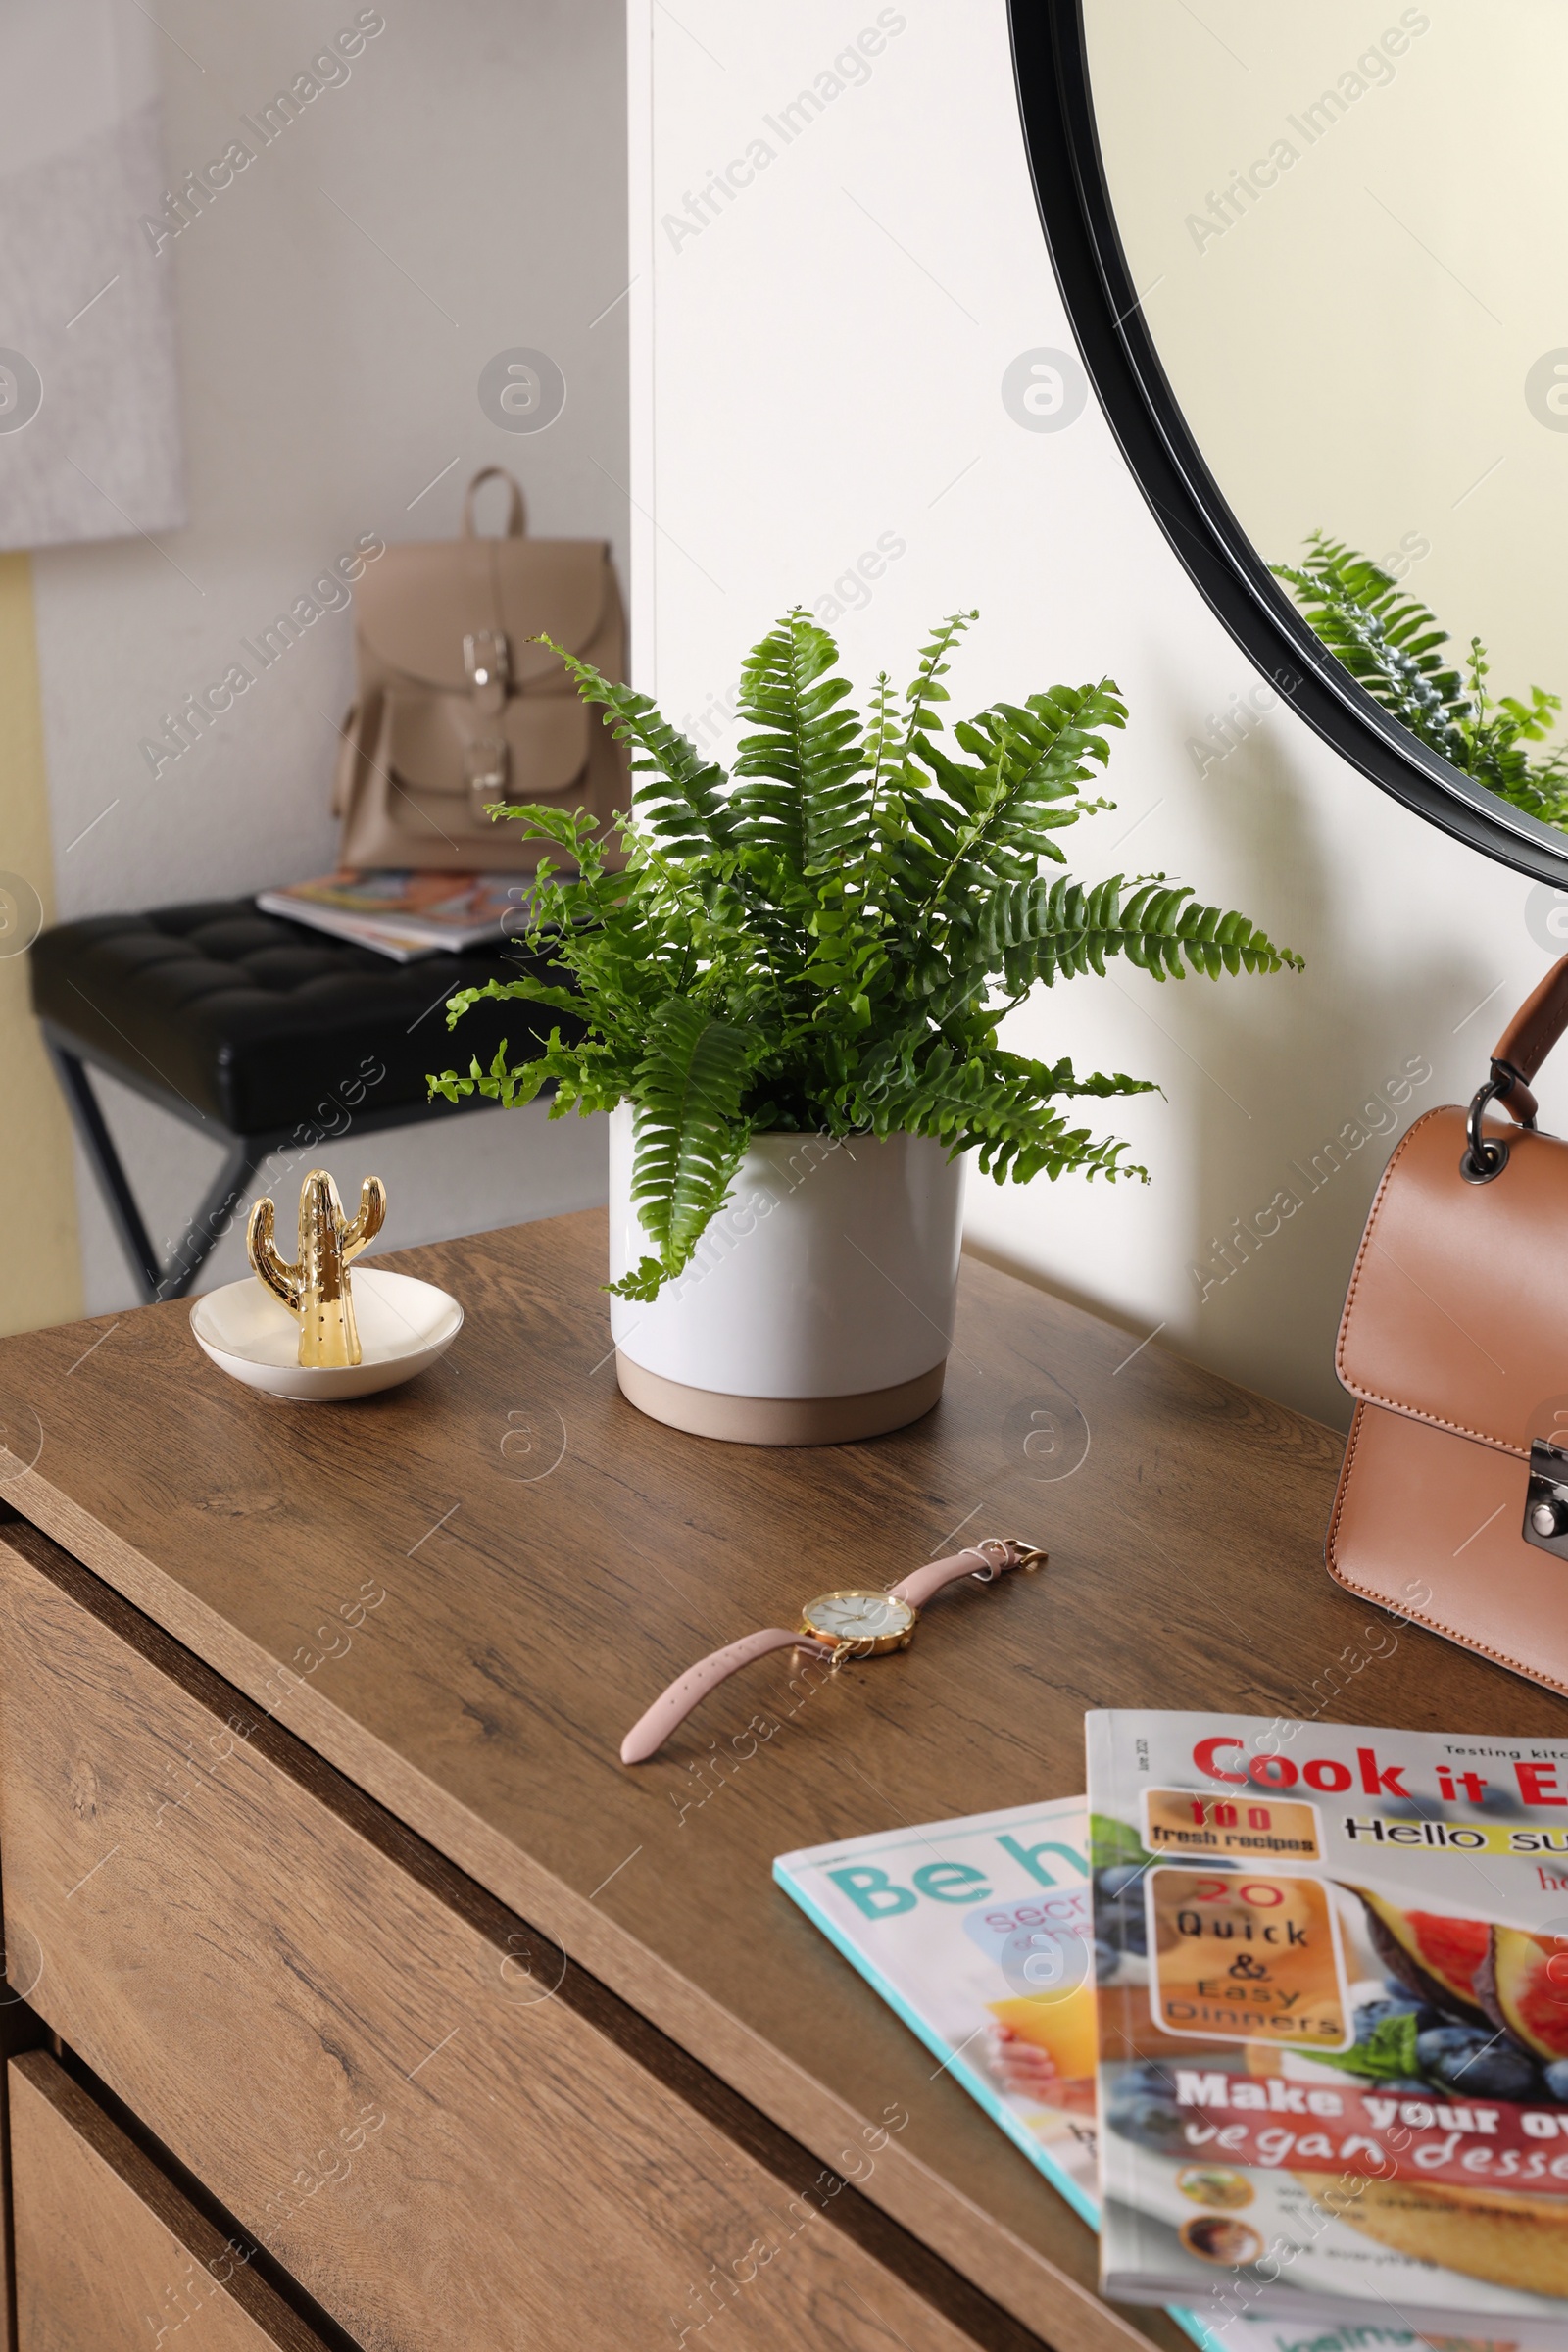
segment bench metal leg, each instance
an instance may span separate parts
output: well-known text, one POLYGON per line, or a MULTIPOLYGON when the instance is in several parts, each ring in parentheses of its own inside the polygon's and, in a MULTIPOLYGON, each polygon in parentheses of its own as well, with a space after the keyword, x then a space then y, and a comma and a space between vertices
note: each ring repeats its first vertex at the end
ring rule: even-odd
POLYGON ((184 1297, 212 1251, 228 1231, 234 1210, 240 1205, 251 1181, 267 1155, 266 1148, 258 1148, 247 1139, 235 1139, 228 1152, 153 1293, 154 1299, 184 1297))
POLYGON ((145 1303, 184 1297, 227 1226, 227 1222, 266 1156, 268 1145, 260 1139, 232 1138, 225 1157, 168 1265, 161 1261, 147 1230, 82 1060, 54 1038, 46 1038, 48 1052, 126 1258, 145 1303))

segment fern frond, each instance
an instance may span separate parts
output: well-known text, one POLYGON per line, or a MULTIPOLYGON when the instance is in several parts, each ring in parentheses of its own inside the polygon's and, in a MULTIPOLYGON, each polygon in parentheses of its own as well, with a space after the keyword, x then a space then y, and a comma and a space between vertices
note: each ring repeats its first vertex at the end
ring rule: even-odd
MULTIPOLYGON (((473 1055, 467 1076, 462 1076, 452 1070, 426 1078, 429 1092, 454 1103, 476 1093, 510 1109, 530 1102, 546 1084, 565 1073, 559 1057, 567 1051, 561 1048, 560 1033, 555 1031, 548 1046, 535 1056, 514 1067, 507 1064, 508 1041, 503 1039, 487 1071, 473 1055)), ((464 992, 472 1000, 483 992, 464 992)))
POLYGON ((546 634, 536 639, 560 656, 576 683, 583 702, 604 707, 611 715, 606 720, 616 740, 631 748, 633 774, 648 779, 636 793, 637 809, 662 847, 677 857, 732 852, 736 845, 734 819, 724 788, 728 780, 718 763, 703 760, 690 741, 665 721, 649 696, 608 680, 593 665, 578 659, 546 634))
MULTIPOLYGON (((981 1170, 999 1181, 1024 1182, 1043 1172, 1054 1181, 1069 1168, 1088 1175, 1136 1176, 1148 1182, 1147 1169, 1123 1162, 1124 1142, 1095 1138, 1085 1129, 1069 1128, 1065 1115, 1050 1106, 1054 1073, 1049 1066, 998 1052, 961 1060, 941 1045, 929 1056, 918 1081, 897 1114, 897 1127, 947 1143, 952 1152, 975 1150, 981 1170)), ((1140 1091, 1134 1082, 1105 1091, 1140 1091)))
MULTIPOLYGON (((755 1037, 691 998, 670 998, 658 1007, 649 1022, 646 1050, 636 1072, 635 1153, 631 1198, 644 1227, 659 1248, 657 1283, 681 1272, 704 1229, 722 1204, 749 1140, 750 1126, 741 1113, 742 1095, 758 1053, 755 1037)), ((610 1288, 625 1298, 648 1298, 646 1263, 610 1288)))
POLYGON ((865 737, 865 758, 868 774, 867 787, 867 845, 875 823, 877 800, 900 758, 901 727, 895 707, 894 692, 889 674, 885 669, 877 674, 871 697, 871 714, 865 737))
POLYGON ((789 875, 798 877, 834 868, 863 849, 870 790, 860 722, 854 710, 840 708, 851 691, 847 680, 831 672, 840 656, 833 638, 798 608, 785 616, 743 663, 739 704, 742 716, 758 730, 742 739, 734 767, 738 783, 732 808, 741 841, 770 851, 789 875))
POLYGON ((522 975, 511 981, 492 979, 455 994, 446 1004, 447 1027, 453 1029, 461 1017, 476 1003, 489 999, 521 999, 571 1015, 581 1014, 581 999, 578 993, 536 980, 532 975, 522 975))
POLYGON ((1117 875, 1088 891, 1064 879, 1004 884, 993 890, 977 908, 976 952, 985 968, 1000 973, 1016 996, 1038 981, 1046 985, 1092 970, 1103 977, 1107 958, 1119 956, 1159 979, 1182 976, 1187 968, 1206 976, 1299 968, 1302 960, 1288 949, 1279 949, 1245 915, 1196 904, 1190 886, 1168 886, 1161 875, 1144 879, 1123 902, 1123 877, 1117 875))
POLYGON ((900 814, 939 857, 939 866, 929 882, 928 900, 986 887, 999 878, 1017 880, 1034 873, 1041 856, 1063 863, 1063 855, 1051 836, 1099 804, 1085 802, 1077 789, 1109 760, 1105 731, 1123 727, 1127 710, 1113 680, 1106 678, 1081 690, 1059 686, 1021 705, 999 703, 954 730, 956 739, 980 764, 960 764, 928 740, 918 745, 915 756, 941 787, 947 806, 927 801, 923 808, 907 792, 900 803, 900 814))
POLYGON ((579 874, 594 877, 603 871, 603 844, 597 820, 581 808, 568 810, 553 805, 501 803, 487 805, 486 811, 494 821, 509 820, 523 823, 531 837, 554 841, 565 851, 579 874))
POLYGON ((906 760, 916 743, 939 731, 943 723, 934 707, 951 699, 941 681, 950 668, 949 657, 959 636, 979 614, 974 609, 953 612, 937 625, 929 642, 922 649, 916 675, 906 690, 906 701, 904 756, 906 760))

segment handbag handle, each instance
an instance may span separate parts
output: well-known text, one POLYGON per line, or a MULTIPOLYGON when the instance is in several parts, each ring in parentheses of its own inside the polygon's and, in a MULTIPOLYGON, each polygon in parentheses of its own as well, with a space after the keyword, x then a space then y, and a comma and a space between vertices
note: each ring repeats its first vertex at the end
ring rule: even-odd
POLYGON ((1555 964, 1509 1022, 1492 1054, 1493 1080, 1498 1083, 1494 1097, 1520 1126, 1534 1126, 1539 1107, 1530 1083, 1568 1027, 1568 958, 1567 955, 1555 964))
POLYGON ((466 492, 463 513, 463 536, 469 538, 477 536, 473 516, 473 500, 478 488, 491 478, 502 480, 510 487, 510 501, 507 526, 504 537, 520 537, 525 535, 526 527, 523 494, 518 483, 509 470, 497 465, 491 465, 482 468, 472 477, 466 492))

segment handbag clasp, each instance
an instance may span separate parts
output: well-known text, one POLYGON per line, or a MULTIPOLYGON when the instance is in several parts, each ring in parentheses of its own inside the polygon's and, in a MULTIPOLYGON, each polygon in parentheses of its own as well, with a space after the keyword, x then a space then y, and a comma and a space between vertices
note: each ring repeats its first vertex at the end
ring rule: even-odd
POLYGON ((1532 1441, 1525 1512, 1522 1533, 1526 1542, 1568 1561, 1568 1450, 1545 1440, 1532 1441))

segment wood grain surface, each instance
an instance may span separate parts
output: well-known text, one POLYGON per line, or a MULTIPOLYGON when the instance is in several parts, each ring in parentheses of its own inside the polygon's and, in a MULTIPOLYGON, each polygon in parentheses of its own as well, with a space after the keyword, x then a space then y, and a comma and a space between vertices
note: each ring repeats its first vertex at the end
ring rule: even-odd
MULTIPOLYGON (((30 1527, 12 1527, 0 1546, 0 1829, 14 1939, 36 1955, 35 2007, 155 2138, 353 2340, 393 2352, 455 2342, 473 2352, 568 2345, 589 2352, 680 2341, 717 2317, 745 2352, 1026 2352, 1025 2331, 544 1939, 30 1527)), ((906 2114, 897 2109, 844 2153, 844 2170, 868 2178, 906 2114)))
POLYGON ((177 2337, 198 2352, 321 2352, 320 2339, 230 2250, 225 2241, 52 2057, 41 2051, 9 2064, 20 2352, 155 2352, 177 2337))
MULTIPOLYGON (((440 1366, 403 1390, 343 1407, 275 1405, 234 1386, 199 1355, 179 1303, 0 1343, 4 1494, 30 1519, 827 2162, 892 2101, 910 2113, 863 2191, 1063 2352, 1128 2337, 1093 2296, 1093 2238, 769 1881, 771 1857, 797 1845, 1080 1790, 1086 1707, 1170 1704, 1496 1734, 1561 1731, 1563 1703, 1419 1630, 1362 1638, 1370 1611, 1329 1581, 1320 1557, 1341 1445, 1332 1433, 970 1260, 944 1402, 912 1430, 842 1449, 756 1450, 690 1440, 640 1417, 614 1390, 604 1294, 605 1220, 596 1211, 398 1254, 383 1262, 445 1285, 466 1306, 464 1334, 440 1366), (653 1765, 622 1769, 617 1741, 654 1693, 692 1659, 845 1582, 883 1583, 966 1538, 1015 1531, 1051 1548, 1043 1576, 953 1590, 931 1609, 910 1651, 808 1683, 781 1656, 723 1689, 653 1765)), ((1168 2322, 1145 2313, 1127 2322, 1174 2345, 1168 2322)))
POLYGON ((13 1992, 8 1984, 0 1984, 0 2216, 4 2216, 0 2231, 0 2339, 7 2352, 17 2352, 16 2286, 14 2257, 14 2211, 11 2177, 12 2147, 10 2110, 11 2078, 8 2059, 42 2047, 49 2035, 43 2019, 13 1992))

